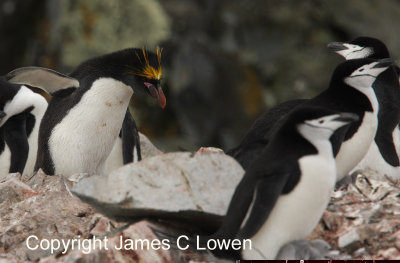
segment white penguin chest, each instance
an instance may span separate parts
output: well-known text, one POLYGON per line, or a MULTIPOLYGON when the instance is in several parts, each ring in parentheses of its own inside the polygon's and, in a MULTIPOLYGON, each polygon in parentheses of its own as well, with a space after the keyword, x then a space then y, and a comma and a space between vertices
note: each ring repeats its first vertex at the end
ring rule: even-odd
POLYGON ((365 112, 364 117, 360 126, 355 134, 348 140, 343 142, 337 155, 335 158, 337 167, 337 180, 340 180, 352 170, 363 158, 366 154, 375 136, 377 128, 378 122, 376 112, 365 112))
MULTIPOLYGON (((373 141, 369 148, 369 149, 366 155, 362 160, 352 171, 353 172, 357 170, 363 170, 364 173, 368 175, 368 178, 373 178, 378 180, 382 179, 383 175, 386 175, 390 177, 395 180, 400 179, 400 166, 393 166, 386 162, 381 153, 375 141, 373 141)), ((400 132, 397 126, 392 133, 392 139, 396 150, 397 156, 399 156, 400 150, 400 132)))
POLYGON ((278 199, 267 220, 257 233, 257 234, 251 237, 253 248, 252 250, 242 250, 243 259, 274 259, 282 245, 290 241, 304 238, 311 233, 319 221, 330 199, 330 196, 336 181, 336 170, 333 158, 328 159, 317 155, 312 155, 299 159, 299 163, 302 175, 299 182, 291 192, 285 195, 281 195, 278 199))
POLYGON ((49 139, 49 148, 55 169, 56 174, 70 175, 75 173, 84 172, 91 174, 102 174, 105 161, 110 153, 121 128, 127 107, 133 92, 131 88, 119 81, 109 78, 102 78, 95 81, 90 89, 83 96, 77 105, 70 109, 68 113, 60 123, 55 126, 49 139))
POLYGON ((0 179, 4 178, 9 172, 9 171, 11 164, 11 153, 9 148, 7 144, 5 142, 5 146, 3 151, 0 155, 0 179))

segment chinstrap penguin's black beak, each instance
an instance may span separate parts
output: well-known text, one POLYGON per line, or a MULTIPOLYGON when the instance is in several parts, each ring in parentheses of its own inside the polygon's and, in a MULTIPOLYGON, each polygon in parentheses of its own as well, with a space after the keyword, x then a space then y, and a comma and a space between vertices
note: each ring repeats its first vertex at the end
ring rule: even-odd
POLYGON ((388 67, 394 64, 395 62, 395 60, 391 58, 386 58, 378 60, 378 63, 374 66, 372 67, 375 68, 383 68, 388 67))
POLYGON ((159 106, 163 109, 165 108, 166 104, 166 100, 165 96, 161 87, 161 85, 157 85, 157 89, 153 84, 146 82, 144 84, 148 89, 151 95, 156 99, 159 106))
POLYGON ((358 115, 357 115, 353 113, 341 113, 339 114, 340 116, 333 120, 338 121, 339 121, 347 123, 355 122, 359 120, 359 119, 358 115))
POLYGON ((348 49, 343 43, 339 42, 332 42, 328 44, 327 47, 331 50, 335 52, 344 50, 348 49))

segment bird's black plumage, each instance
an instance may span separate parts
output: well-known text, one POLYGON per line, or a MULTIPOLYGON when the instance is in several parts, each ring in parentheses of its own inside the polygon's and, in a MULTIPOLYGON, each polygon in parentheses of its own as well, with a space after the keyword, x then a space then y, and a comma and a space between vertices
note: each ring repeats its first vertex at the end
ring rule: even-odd
POLYGON ((299 105, 306 101, 306 99, 300 99, 296 100, 291 100, 280 104, 270 109, 262 115, 256 120, 252 126, 248 131, 242 140, 239 145, 234 148, 227 151, 226 154, 227 154, 235 158, 241 165, 245 169, 250 166, 251 162, 255 160, 269 142, 271 134, 275 125, 280 122, 285 115, 299 105))
POLYGON ((29 148, 28 138, 32 130, 33 125, 32 121, 35 122, 34 116, 29 112, 34 108, 32 107, 26 109, 23 113, 14 116, 7 121, 1 129, 3 133, 5 143, 7 144, 10 150, 11 156, 11 161, 10 166, 9 173, 14 173, 18 172, 22 174, 25 167, 26 162, 28 158, 29 148))

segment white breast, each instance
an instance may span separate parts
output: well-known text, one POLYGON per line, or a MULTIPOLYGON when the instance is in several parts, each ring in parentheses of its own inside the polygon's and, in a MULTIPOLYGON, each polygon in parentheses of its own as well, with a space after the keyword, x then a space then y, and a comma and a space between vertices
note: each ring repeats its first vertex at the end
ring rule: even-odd
POLYGON ((5 147, 3 152, 1 153, 0 158, 0 179, 4 177, 8 174, 10 168, 11 162, 11 153, 9 148, 6 143, 5 146, 5 147))
POLYGON ((105 172, 105 174, 109 174, 114 170, 118 169, 118 168, 123 166, 123 161, 122 140, 119 136, 116 140, 111 152, 109 156, 106 161, 105 172))
POLYGON ((128 86, 119 81, 109 78, 102 78, 95 81, 89 91, 84 94, 79 103, 72 108, 61 122, 55 126, 50 137, 49 142, 50 153, 52 157, 56 174, 70 175, 76 173, 83 172, 91 174, 103 174, 105 162, 110 153, 121 128, 124 117, 131 97, 133 93, 132 89, 128 86))
POLYGON ((337 167, 337 180, 339 181, 353 169, 363 158, 366 154, 370 146, 374 139, 376 132, 378 122, 376 112, 366 112, 363 119, 361 125, 351 139, 343 142, 337 155, 335 159, 337 167))
POLYGON ((40 95, 32 92, 32 99, 34 108, 31 112, 35 117, 35 123, 31 133, 28 138, 29 150, 27 161, 24 169, 23 174, 30 174, 34 172, 34 168, 37 156, 38 144, 38 137, 40 124, 48 106, 47 101, 40 95))
MULTIPOLYGON (((123 160, 123 145, 122 138, 118 137, 115 143, 109 156, 106 161, 105 172, 105 174, 109 174, 113 171, 123 166, 124 165, 123 160)), ((137 162, 138 160, 136 146, 132 148, 133 156, 133 162, 137 162)))
MULTIPOLYGON (((378 147, 374 141, 371 145, 366 156, 362 160, 352 172, 360 169, 365 171, 370 177, 378 179, 383 179, 385 174, 386 175, 396 180, 400 179, 400 167, 394 167, 387 163, 383 158, 378 148, 378 147)), ((397 156, 399 156, 400 150, 400 132, 397 127, 393 132, 393 141, 397 152, 397 156)))
POLYGON ((325 158, 320 155, 313 155, 300 158, 299 163, 302 174, 300 181, 293 190, 289 194, 280 196, 277 201, 267 220, 255 236, 251 237, 253 249, 242 251, 243 259, 274 259, 282 245, 294 240, 303 239, 312 232, 319 221, 330 199, 330 195, 334 187, 336 180, 336 172, 333 158, 325 158))

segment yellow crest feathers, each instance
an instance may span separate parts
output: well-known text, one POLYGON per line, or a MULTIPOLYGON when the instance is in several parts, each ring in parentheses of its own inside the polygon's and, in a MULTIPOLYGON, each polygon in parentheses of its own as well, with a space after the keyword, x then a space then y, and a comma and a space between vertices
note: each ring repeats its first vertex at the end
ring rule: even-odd
POLYGON ((155 79, 160 80, 162 75, 161 61, 162 49, 161 49, 157 47, 156 52, 158 64, 158 68, 155 68, 149 64, 148 56, 148 52, 143 48, 142 51, 143 59, 141 59, 141 57, 137 52, 136 55, 143 67, 140 69, 136 69, 135 71, 131 72, 132 74, 150 79, 155 79))

